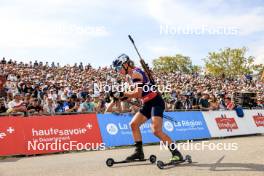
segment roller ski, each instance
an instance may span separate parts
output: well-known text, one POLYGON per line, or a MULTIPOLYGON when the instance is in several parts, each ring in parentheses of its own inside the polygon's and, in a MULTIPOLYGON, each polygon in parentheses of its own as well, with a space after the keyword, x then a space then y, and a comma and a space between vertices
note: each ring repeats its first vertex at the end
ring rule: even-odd
POLYGON ((164 169, 164 167, 169 166, 177 166, 177 165, 185 162, 190 163, 192 163, 192 159, 190 155, 186 155, 185 158, 181 158, 176 156, 173 156, 171 160, 168 162, 167 163, 159 160, 158 162, 157 160, 157 167, 160 169, 164 169))
POLYGON ((121 161, 114 161, 114 159, 110 158, 109 157, 106 161, 106 165, 109 167, 113 166, 115 164, 129 163, 136 162, 141 162, 150 161, 150 163, 154 164, 156 161, 156 156, 154 155, 150 155, 150 157, 146 159, 145 158, 143 151, 142 144, 141 142, 140 144, 136 144, 136 148, 134 153, 126 158, 125 160, 121 161))
POLYGON ((156 156, 154 155, 150 155, 150 157, 146 159, 145 158, 141 159, 137 159, 129 160, 128 159, 120 161, 114 161, 114 159, 112 158, 108 158, 106 161, 106 165, 109 167, 111 167, 115 164, 132 163, 135 162, 143 162, 150 161, 150 163, 154 164, 156 161, 156 156))

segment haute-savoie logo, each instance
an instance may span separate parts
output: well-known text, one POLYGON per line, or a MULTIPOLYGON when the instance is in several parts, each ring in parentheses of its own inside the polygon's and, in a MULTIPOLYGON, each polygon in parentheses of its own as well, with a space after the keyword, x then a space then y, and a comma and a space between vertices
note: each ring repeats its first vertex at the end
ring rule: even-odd
POLYGON ((235 120, 235 118, 231 117, 225 117, 227 116, 222 114, 221 117, 216 117, 215 120, 217 124, 219 129, 222 130, 226 129, 228 131, 232 132, 232 130, 237 129, 238 129, 238 126, 235 120))
POLYGON ((258 114, 253 116, 254 121, 257 127, 264 127, 264 115, 263 115, 259 113, 258 114))
POLYGON ((8 127, 7 129, 0 131, 0 141, 6 137, 6 136, 15 132, 15 129, 12 127, 8 127))

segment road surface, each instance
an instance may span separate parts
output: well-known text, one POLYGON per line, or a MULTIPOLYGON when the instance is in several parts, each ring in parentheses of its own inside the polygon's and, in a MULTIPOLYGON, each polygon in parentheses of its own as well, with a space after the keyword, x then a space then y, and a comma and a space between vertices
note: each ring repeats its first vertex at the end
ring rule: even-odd
MULTIPOLYGON (((124 158, 134 150, 131 148, 106 150, 104 151, 91 151, 62 154, 45 155, 30 157, 8 158, 0 160, 0 176, 82 176, 92 176, 96 175, 101 176, 145 176, 149 175, 154 176, 159 176, 163 175, 170 176, 174 175, 179 176, 207 176, 211 175, 216 176, 224 176, 228 175, 247 176, 264 176, 264 135, 260 136, 254 136, 219 139, 210 140, 209 142, 215 144, 222 143, 227 146, 229 145, 236 144, 237 150, 233 151, 217 150, 210 151, 208 147, 201 151, 193 150, 189 151, 185 150, 182 153, 191 155, 194 163, 190 164, 182 164, 176 167, 171 167, 167 169, 161 170, 154 165, 147 162, 124 164, 116 165, 110 168, 105 165, 105 161, 109 156, 117 160, 124 158)), ((157 155, 158 159, 166 161, 171 156, 168 150, 160 150, 160 145, 153 145, 151 146, 145 146, 144 151, 146 156, 153 154, 157 155)), ((202 141, 197 141, 192 144, 202 143, 202 141)))

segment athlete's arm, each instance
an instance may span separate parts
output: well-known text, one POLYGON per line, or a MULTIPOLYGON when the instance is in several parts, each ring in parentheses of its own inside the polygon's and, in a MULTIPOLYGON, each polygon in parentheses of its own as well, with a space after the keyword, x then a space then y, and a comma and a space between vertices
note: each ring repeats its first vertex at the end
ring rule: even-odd
POLYGON ((124 96, 130 98, 141 98, 142 94, 143 80, 143 79, 142 75, 136 72, 131 75, 133 76, 131 76, 134 81, 135 85, 136 83, 135 89, 134 91, 124 92, 124 96))

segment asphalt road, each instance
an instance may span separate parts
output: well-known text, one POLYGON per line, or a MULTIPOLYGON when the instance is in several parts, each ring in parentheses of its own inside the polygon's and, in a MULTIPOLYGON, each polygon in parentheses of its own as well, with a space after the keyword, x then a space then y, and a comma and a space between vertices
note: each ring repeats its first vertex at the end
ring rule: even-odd
MULTIPOLYGON (((133 148, 107 150, 103 151, 92 151, 72 153, 48 155, 30 157, 8 158, 0 160, 0 176, 86 176, 84 175, 91 176, 95 175, 102 176, 135 176, 144 176, 148 175, 155 176, 165 175, 169 176, 173 175, 186 176, 207 176, 211 175, 216 176, 231 176, 235 175, 240 176, 259 176, 264 176, 264 136, 259 136, 241 137, 211 140, 208 142, 215 144, 222 143, 227 149, 231 149, 229 145, 234 145, 236 150, 225 151, 215 150, 212 151, 207 147, 200 151, 194 150, 182 150, 183 153, 191 155, 193 160, 193 164, 182 164, 175 167, 171 167, 162 170, 158 169, 156 165, 146 162, 123 164, 115 165, 110 168, 105 165, 105 160, 109 157, 116 159, 123 159, 133 151, 133 148)), ((145 155, 155 154, 159 160, 167 161, 171 154, 166 150, 160 150, 160 145, 144 146, 145 155)), ((197 142, 193 144, 201 144, 202 140, 197 142)))

